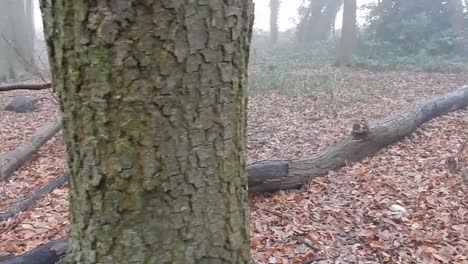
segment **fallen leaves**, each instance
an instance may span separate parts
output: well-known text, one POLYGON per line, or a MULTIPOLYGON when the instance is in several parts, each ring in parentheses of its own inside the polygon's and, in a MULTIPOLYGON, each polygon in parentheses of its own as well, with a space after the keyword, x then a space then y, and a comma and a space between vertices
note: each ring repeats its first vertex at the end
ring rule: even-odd
MULTIPOLYGON (((280 191, 273 194, 250 195, 251 221, 251 248, 253 263, 468 263, 468 192, 458 176, 448 171, 445 160, 456 154, 468 131, 468 110, 449 114, 431 121, 403 140, 369 157, 311 181, 302 191, 280 191)), ((278 158, 295 158, 321 151, 351 130, 353 121, 359 118, 377 119, 397 110, 411 101, 445 92, 467 82, 468 77, 463 74, 420 73, 396 71, 380 72, 324 67, 299 70, 294 74, 316 76, 335 76, 341 94, 332 101, 327 93, 310 86, 310 92, 291 97, 274 93, 251 96, 249 104, 248 153, 251 160, 278 158)), ((68 188, 61 188, 41 199, 34 207, 0 224, 0 256, 7 254, 18 254, 64 235, 68 229, 68 188)), ((51 179, 64 169, 64 148, 61 139, 57 136, 42 148, 36 156, 6 182, 0 183, 0 210, 51 179)), ((7 151, 28 137, 28 133, 55 114, 56 109, 46 105, 37 113, 23 115, 0 112, 1 128, 0 150, 7 151)), ((7 99, 2 97, 0 108, 7 99)))

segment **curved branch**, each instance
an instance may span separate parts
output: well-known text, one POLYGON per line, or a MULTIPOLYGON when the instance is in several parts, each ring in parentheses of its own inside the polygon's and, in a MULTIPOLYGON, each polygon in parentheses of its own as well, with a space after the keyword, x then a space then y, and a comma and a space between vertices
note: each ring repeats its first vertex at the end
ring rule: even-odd
POLYGON ((42 83, 40 84, 20 84, 4 85, 0 86, 0 92, 6 91, 19 90, 42 90, 52 88, 52 84, 50 83, 42 83))

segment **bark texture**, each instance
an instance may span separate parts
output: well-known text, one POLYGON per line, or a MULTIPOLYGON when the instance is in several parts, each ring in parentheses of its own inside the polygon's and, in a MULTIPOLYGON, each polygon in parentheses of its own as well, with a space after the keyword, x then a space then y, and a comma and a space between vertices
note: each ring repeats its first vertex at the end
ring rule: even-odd
POLYGON ((35 131, 30 140, 22 144, 13 150, 6 153, 0 155, 0 181, 8 178, 12 172, 13 172, 17 169, 34 155, 40 148, 43 145, 58 132, 61 128, 61 117, 56 117, 49 121, 35 131))
POLYGON ((63 112, 63 125, 70 175, 70 218, 69 263, 249 263, 247 184, 244 168, 247 63, 253 16, 253 6, 249 0, 209 1, 205 0, 191 1, 90 1, 42 0, 41 4, 53 75, 53 84, 59 95, 63 112))
POLYGON ((468 106, 468 86, 464 86, 444 95, 413 103, 401 111, 383 119, 369 124, 355 124, 351 135, 322 152, 310 157, 294 160, 267 160, 248 165, 247 167, 249 190, 255 192, 265 192, 278 190, 299 188, 311 178, 323 175, 329 171, 344 166, 349 162, 357 161, 389 145, 402 139, 424 123, 435 117, 457 110, 462 109, 468 106))

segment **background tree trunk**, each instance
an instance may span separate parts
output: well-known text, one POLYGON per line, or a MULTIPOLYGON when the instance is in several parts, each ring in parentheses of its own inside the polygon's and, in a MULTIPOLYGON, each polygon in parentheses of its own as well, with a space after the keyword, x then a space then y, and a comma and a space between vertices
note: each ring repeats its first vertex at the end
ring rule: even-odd
POLYGON ((70 220, 69 263, 249 263, 247 184, 244 167, 246 116, 246 88, 249 48, 253 19, 253 6, 250 0, 211 1, 54 1, 42 0, 41 4, 53 75, 53 83, 59 95, 63 112, 63 128, 70 174, 70 220))
POLYGON ((325 41, 329 39, 331 31, 334 30, 334 26, 336 21, 336 17, 343 3, 343 0, 329 0, 326 5, 321 15, 320 20, 317 26, 318 30, 316 38, 317 41, 325 41))
POLYGON ((357 53, 358 46, 357 35, 357 22, 356 17, 357 5, 356 0, 345 0, 343 8, 343 22, 341 39, 341 43, 339 63, 340 65, 344 65, 348 64, 351 57, 357 53))
POLYGON ((455 49, 458 54, 463 54, 464 49, 464 45, 466 42, 464 34, 464 5, 462 1, 460 0, 449 0, 451 15, 452 30, 456 34, 457 38, 456 45, 455 49))
POLYGON ((4 19, 0 25, 0 45, 1 49, 0 56, 0 81, 13 80, 16 78, 16 58, 14 50, 11 46, 13 44, 14 30, 14 22, 10 17, 15 4, 13 0, 5 0, 2 3, 2 8, 0 8, 0 17, 4 19))
POLYGON ((280 0, 270 0, 270 44, 273 45, 277 43, 278 37, 278 20, 279 14, 280 0))
POLYGON ((0 81, 5 80, 14 80, 18 76, 23 75, 28 72, 33 74, 34 70, 34 42, 35 34, 33 5, 32 0, 21 1, 13 0, 2 0, 0 15, 2 19, 0 26, 0 81))
POLYGON ((24 25, 25 25, 24 29, 25 35, 24 49, 25 57, 29 62, 28 69, 32 72, 35 70, 30 68, 37 67, 35 63, 35 46, 36 34, 35 30, 33 0, 25 0, 25 15, 24 17, 25 21, 24 25))

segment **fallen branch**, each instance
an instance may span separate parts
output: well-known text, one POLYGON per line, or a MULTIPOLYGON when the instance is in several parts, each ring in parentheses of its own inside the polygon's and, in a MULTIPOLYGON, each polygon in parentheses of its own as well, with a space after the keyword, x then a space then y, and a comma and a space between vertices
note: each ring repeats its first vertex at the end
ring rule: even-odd
POLYGON ((0 155, 0 181, 6 179, 9 175, 23 164, 33 156, 33 154, 37 152, 42 145, 43 145, 53 136, 60 130, 61 126, 61 117, 55 117, 36 130, 29 141, 22 144, 13 150, 6 153, 0 155))
POLYGON ((51 264, 60 263, 62 259, 65 255, 67 250, 67 238, 65 237, 60 239, 52 241, 46 244, 40 246, 30 251, 18 256, 14 256, 0 261, 0 264, 51 264))
POLYGON ((0 212, 0 221, 6 220, 12 217, 18 213, 27 209, 30 207, 38 200, 43 196, 48 194, 68 181, 69 177, 69 173, 64 173, 37 189, 33 191, 30 195, 11 206, 4 210, 0 212))
MULTIPOLYGON (((388 145, 404 138, 422 124, 433 118, 468 106, 468 85, 447 94, 418 102, 412 104, 400 112, 369 125, 354 124, 351 136, 332 146, 328 149, 312 157, 295 160, 268 160, 254 163, 247 166, 249 191, 259 192, 298 188, 302 186, 308 179, 322 175, 329 171, 346 165, 347 162, 357 161, 375 152, 388 145)), ((48 243, 22 255, 10 258, 0 262, 0 264, 53 264, 66 254, 66 237, 60 240, 54 241, 48 243)))
POLYGON ((468 86, 464 86, 444 95, 416 102, 399 112, 369 125, 353 124, 353 134, 326 150, 313 156, 295 160, 268 160, 255 163, 247 166, 249 190, 255 192, 265 192, 278 190, 299 188, 311 178, 323 175, 329 171, 345 166, 349 162, 357 161, 387 146, 404 138, 424 123, 436 117, 453 111, 462 109, 468 106, 468 86))
POLYGON ((42 90, 52 88, 52 84, 50 83, 43 83, 39 84, 20 84, 4 85, 0 86, 0 92, 16 90, 42 90))

